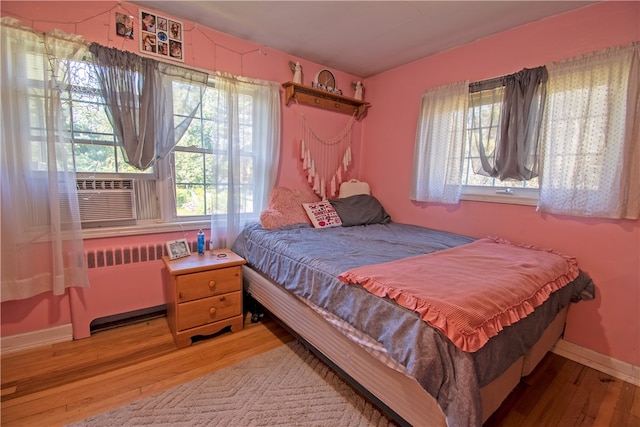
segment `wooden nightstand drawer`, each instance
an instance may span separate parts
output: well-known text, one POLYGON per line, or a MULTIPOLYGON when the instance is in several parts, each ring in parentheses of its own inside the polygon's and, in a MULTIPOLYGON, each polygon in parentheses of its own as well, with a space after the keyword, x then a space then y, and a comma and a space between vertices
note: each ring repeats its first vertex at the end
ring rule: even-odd
POLYGON ((226 319, 235 316, 241 315, 241 306, 242 292, 238 291, 179 304, 177 308, 177 328, 179 331, 226 319))
POLYGON ((217 295, 230 292, 242 290, 241 267, 237 266, 234 267, 221 269, 197 273, 188 274, 176 277, 176 286, 178 303, 185 302, 217 295))

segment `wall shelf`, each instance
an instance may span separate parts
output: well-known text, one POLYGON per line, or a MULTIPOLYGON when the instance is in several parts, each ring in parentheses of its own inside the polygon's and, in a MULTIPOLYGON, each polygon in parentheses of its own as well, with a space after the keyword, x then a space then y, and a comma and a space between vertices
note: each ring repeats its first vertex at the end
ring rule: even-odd
POLYGON ((287 82, 282 84, 285 90, 286 102, 287 106, 292 100, 302 104, 310 105, 351 115, 355 113, 357 120, 365 113, 370 104, 367 102, 344 96, 296 83, 292 82, 287 82))

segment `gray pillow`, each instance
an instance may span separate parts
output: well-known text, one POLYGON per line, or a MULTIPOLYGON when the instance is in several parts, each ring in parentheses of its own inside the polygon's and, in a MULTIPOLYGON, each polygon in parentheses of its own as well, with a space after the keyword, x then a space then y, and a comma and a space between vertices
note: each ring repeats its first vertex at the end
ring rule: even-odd
POLYGON ((338 199, 330 200, 331 204, 338 214, 342 222, 342 226, 350 226, 374 224, 383 224, 391 222, 391 218, 377 199, 370 195, 361 194, 338 199))

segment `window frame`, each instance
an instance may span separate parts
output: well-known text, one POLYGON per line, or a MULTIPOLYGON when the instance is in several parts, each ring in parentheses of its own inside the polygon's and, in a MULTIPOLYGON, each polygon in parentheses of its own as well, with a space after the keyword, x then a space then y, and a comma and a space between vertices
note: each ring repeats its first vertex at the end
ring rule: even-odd
MULTIPOLYGON (((183 152, 194 152, 206 155, 203 148, 182 147, 178 144, 170 154, 156 163, 152 174, 146 174, 103 172, 90 173, 81 171, 76 174, 78 179, 103 179, 124 178, 138 180, 142 179, 155 181, 155 192, 158 202, 158 218, 152 219, 137 219, 136 224, 128 225, 120 225, 83 228, 83 238, 95 238, 108 237, 116 235, 133 235, 163 232, 194 230, 210 227, 212 215, 208 213, 203 215, 181 216, 177 214, 177 207, 175 150, 183 152)), ((201 106, 195 120, 207 121, 216 119, 211 117, 205 117, 201 106)), ((255 110, 252 105, 251 111, 246 111, 252 121, 248 126, 255 127, 255 110)), ((245 214, 252 218, 259 218, 259 212, 255 212, 256 206, 253 206, 253 210, 245 214)), ((72 147, 76 144, 73 129, 70 129, 69 137, 72 147)), ((212 91, 215 86, 215 79, 210 77, 208 85, 212 91)), ((256 154, 252 151, 244 154, 255 160, 256 154)), ((68 112, 73 115, 73 104, 69 100, 68 112)), ((207 184, 205 181, 205 186, 215 187, 221 185, 214 182, 207 184)), ((247 88, 245 95, 252 97, 251 90, 247 88)), ((255 177, 250 185, 257 185, 255 177)), ((211 147, 210 151, 212 156, 215 147, 211 147)), ((251 146, 255 147, 256 141, 252 141, 251 146)), ((211 176, 209 172, 205 171, 206 176, 211 176)), ((101 102, 96 104, 98 107, 102 106, 101 102)), ((136 208, 138 196, 136 191, 136 208)), ((201 132, 200 139, 205 136, 201 132)), ((72 88, 67 88, 69 94, 72 88)), ((70 127, 73 122, 70 117, 70 127)), ((75 150, 73 160, 75 164, 75 150)), ((69 99, 70 95, 64 95, 69 99)), ((119 149, 116 144, 115 149, 119 149)))
MULTIPOLYGON (((476 201, 496 203, 536 206, 538 202, 539 192, 539 187, 526 187, 527 181, 521 181, 520 186, 512 185, 495 185, 499 180, 493 177, 485 177, 493 181, 494 185, 485 185, 468 184, 468 174, 473 172, 471 149, 472 140, 471 135, 472 130, 467 126, 464 146, 465 150, 460 200, 476 201)), ((502 80, 502 76, 498 78, 487 81, 494 84, 492 88, 474 91, 469 91, 469 105, 466 112, 468 124, 473 104, 471 101, 472 97, 481 97, 477 94, 482 91, 502 91, 504 87, 503 83, 497 85, 494 83, 502 80)), ((500 117, 497 118, 497 132, 499 135, 500 117)))
MULTIPOLYGON (((179 216, 177 212, 177 189, 175 185, 162 185, 161 191, 165 200, 170 200, 170 206, 165 206, 163 213, 168 222, 185 223, 189 222, 200 223, 204 221, 208 223, 213 219, 226 217, 226 213, 213 214, 213 212, 202 215, 187 215, 179 216)), ((176 182, 175 155, 176 151, 187 153, 191 152, 205 155, 210 154, 212 160, 217 154, 227 155, 228 148, 221 149, 212 143, 209 153, 204 152, 208 148, 190 147, 183 147, 178 143, 172 152, 161 162, 162 168, 167 174, 162 181, 176 182)), ((238 96, 251 98, 250 111, 241 112, 237 118, 238 126, 250 129, 251 136, 255 135, 256 117, 255 98, 252 94, 252 89, 248 86, 244 88, 240 88, 238 96), (245 123, 244 117, 250 118, 250 123, 245 123)), ((258 142, 252 139, 251 143, 252 151, 241 150, 246 145, 239 141, 240 145, 239 149, 241 157, 251 158, 253 165, 252 170, 255 174, 257 155, 255 149, 258 142)), ((228 126, 230 120, 227 116, 222 120, 206 116, 201 106, 191 125, 197 120, 204 122, 208 121, 221 123, 222 126, 228 126)), ((228 184, 215 182, 212 172, 205 169, 205 176, 212 176, 211 182, 206 182, 202 185, 211 187, 213 195, 216 187, 228 187, 228 184)), ((258 220, 260 214, 259 207, 254 203, 251 212, 247 212, 240 215, 258 220)), ((215 90, 215 78, 210 77, 208 83, 208 90, 215 90)), ((255 190, 257 184, 257 178, 253 177, 252 183, 248 184, 255 190)), ((200 125, 201 139, 205 136, 202 132, 204 127, 200 125)), ((216 209, 212 198, 210 210, 216 209)), ((242 101, 237 108, 242 109, 242 101)), ((246 186, 242 182, 240 186, 246 186)))
POLYGON ((461 200, 520 205, 537 206, 539 193, 538 188, 524 188, 479 186, 465 185, 463 183, 461 196, 461 200))

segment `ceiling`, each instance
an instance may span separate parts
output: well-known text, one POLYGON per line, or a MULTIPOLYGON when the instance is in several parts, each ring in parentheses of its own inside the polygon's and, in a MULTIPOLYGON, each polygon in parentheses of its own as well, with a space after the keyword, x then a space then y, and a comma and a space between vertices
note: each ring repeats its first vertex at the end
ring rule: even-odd
POLYGON ((366 78, 426 56, 512 28, 594 3, 593 1, 351 1, 133 1, 132 3, 213 29, 326 66, 366 78))

